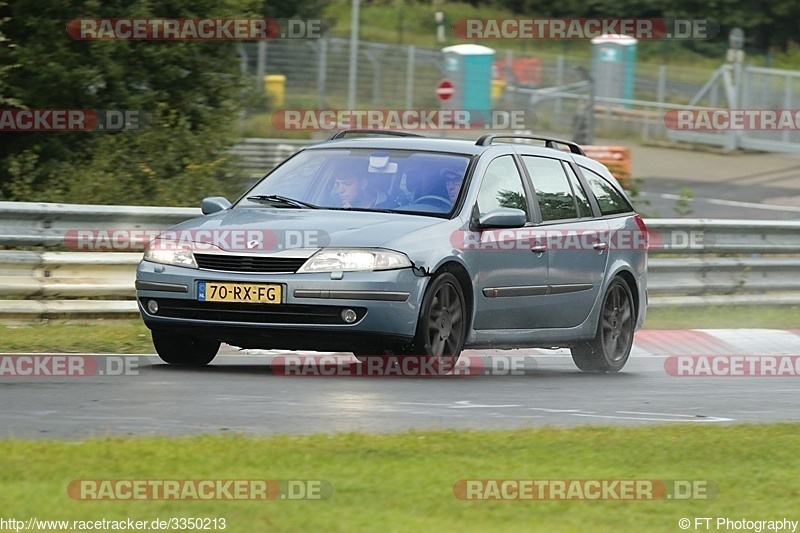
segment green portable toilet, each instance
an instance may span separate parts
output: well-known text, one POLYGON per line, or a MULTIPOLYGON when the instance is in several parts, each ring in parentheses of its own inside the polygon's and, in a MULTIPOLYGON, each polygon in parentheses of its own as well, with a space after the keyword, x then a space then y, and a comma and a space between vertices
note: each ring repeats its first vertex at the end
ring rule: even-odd
POLYGON ((442 49, 444 56, 444 77, 453 83, 454 91, 452 97, 441 105, 443 109, 478 111, 488 114, 491 110, 492 78, 492 69, 495 53, 493 49, 484 46, 472 44, 463 44, 446 47, 442 49))
POLYGON ((593 75, 596 96, 626 99, 633 99, 637 39, 628 36, 611 34, 599 36, 592 39, 593 51, 593 75))

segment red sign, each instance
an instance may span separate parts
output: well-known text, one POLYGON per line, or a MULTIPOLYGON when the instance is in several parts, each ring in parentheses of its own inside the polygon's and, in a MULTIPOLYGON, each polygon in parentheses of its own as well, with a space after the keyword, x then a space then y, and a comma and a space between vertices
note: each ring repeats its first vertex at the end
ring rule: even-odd
POLYGON ((454 87, 451 81, 447 79, 443 79, 437 86, 436 91, 437 98, 442 102, 449 100, 454 94, 454 87))

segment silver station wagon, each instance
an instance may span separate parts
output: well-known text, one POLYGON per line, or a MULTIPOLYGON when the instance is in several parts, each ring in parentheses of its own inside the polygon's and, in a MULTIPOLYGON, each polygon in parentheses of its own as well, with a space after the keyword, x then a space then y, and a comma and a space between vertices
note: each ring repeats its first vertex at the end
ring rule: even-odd
POLYGON ((603 165, 586 157, 578 144, 544 137, 488 134, 476 140, 456 140, 390 132, 346 130, 296 153, 267 175, 233 204, 222 197, 203 199, 202 215, 165 231, 149 245, 137 270, 136 287, 140 312, 161 358, 171 364, 204 365, 213 360, 222 342, 245 348, 352 352, 360 361, 371 355, 415 356, 453 364, 464 349, 569 348, 577 368, 589 372, 613 372, 622 369, 630 355, 634 333, 644 322, 647 300, 647 229, 619 184, 603 165))

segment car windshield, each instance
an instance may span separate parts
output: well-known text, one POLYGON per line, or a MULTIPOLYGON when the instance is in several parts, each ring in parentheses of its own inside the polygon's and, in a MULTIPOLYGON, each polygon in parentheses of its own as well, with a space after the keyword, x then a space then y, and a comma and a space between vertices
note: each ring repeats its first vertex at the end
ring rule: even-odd
POLYGON ((440 216, 451 213, 460 193, 469 161, 469 156, 457 154, 396 150, 360 149, 321 149, 304 151, 289 160, 266 177, 248 192, 235 207, 253 207, 300 208, 317 207, 327 209, 386 211, 432 214, 440 216))

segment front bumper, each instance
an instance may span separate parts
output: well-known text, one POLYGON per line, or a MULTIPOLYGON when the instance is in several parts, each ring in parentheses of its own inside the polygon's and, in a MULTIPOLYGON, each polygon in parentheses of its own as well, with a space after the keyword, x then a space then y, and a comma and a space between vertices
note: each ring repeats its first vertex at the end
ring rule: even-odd
POLYGON ((196 336, 211 337, 239 346, 287 349, 319 349, 349 351, 358 346, 384 341, 394 343, 408 342, 414 335, 427 278, 415 275, 411 269, 369 272, 282 274, 260 274, 210 271, 141 261, 136 274, 137 298, 141 315, 148 328, 168 330, 196 336), (283 300, 280 304, 228 303, 198 301, 198 281, 213 281, 282 284, 283 300), (346 323, 340 314, 344 309, 353 309, 358 317, 354 323, 346 323), (150 299, 159 303, 158 313, 150 313, 147 304, 150 299))

